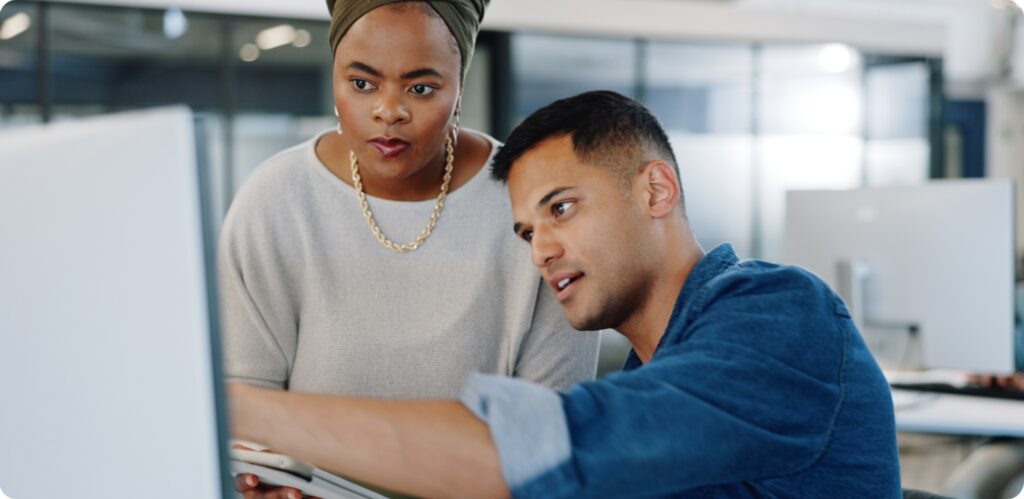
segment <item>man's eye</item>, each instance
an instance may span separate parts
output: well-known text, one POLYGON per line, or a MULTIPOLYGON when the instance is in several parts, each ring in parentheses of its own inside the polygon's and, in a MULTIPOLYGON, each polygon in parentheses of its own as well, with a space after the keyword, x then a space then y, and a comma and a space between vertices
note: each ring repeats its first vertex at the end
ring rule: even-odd
POLYGON ((429 85, 419 84, 414 86, 409 90, 414 94, 420 96, 427 96, 433 94, 437 89, 429 85))
POLYGON ((522 232, 521 236, 524 241, 528 242, 532 242, 533 232, 532 230, 527 230, 522 232))
POLYGON ((560 202, 555 204, 552 208, 553 212, 557 215, 562 215, 568 211, 572 206, 575 203, 571 201, 560 202))

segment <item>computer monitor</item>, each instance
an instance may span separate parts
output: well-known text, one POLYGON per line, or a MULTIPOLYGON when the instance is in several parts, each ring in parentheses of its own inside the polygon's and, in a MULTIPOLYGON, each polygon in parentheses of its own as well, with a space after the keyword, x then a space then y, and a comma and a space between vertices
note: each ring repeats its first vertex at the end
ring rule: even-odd
POLYGON ((217 498, 231 495, 226 456, 226 427, 220 376, 211 234, 201 210, 207 206, 191 113, 185 108, 166 108, 0 132, 0 489, 12 499, 119 497, 174 498, 217 498))
POLYGON ((912 186, 856 189, 840 191, 791 191, 787 195, 783 260, 803 266, 822 277, 842 295, 874 355, 884 367, 949 368, 999 375, 1014 372, 1014 285, 1015 235, 1013 183, 1008 180, 945 180, 912 186))

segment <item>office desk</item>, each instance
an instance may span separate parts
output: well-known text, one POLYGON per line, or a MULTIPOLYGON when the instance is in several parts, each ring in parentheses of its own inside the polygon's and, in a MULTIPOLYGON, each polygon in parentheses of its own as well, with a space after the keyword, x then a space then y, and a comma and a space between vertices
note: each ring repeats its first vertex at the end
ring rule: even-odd
POLYGON ((1024 401, 989 398, 898 389, 892 389, 895 412, 897 431, 982 436, 999 436, 1024 438, 1024 401))
MULTIPOLYGON (((892 389, 897 431, 969 436, 1024 438, 1024 401, 906 390, 902 389, 892 389)), ((1021 439, 988 443, 977 448, 949 474, 942 487, 944 494, 954 497, 1011 497, 1005 495, 1017 481, 1024 464, 1020 448, 1021 439)))

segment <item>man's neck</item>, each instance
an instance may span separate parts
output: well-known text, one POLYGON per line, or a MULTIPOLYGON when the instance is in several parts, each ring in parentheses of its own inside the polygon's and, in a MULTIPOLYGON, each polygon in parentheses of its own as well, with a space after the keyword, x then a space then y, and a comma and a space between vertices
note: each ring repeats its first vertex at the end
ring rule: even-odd
POLYGON ((651 283, 650 292, 642 308, 616 329, 629 340, 638 358, 645 364, 649 362, 667 328, 678 297, 691 271, 705 254, 703 249, 688 230, 679 237, 674 239, 668 250, 665 267, 657 273, 651 283))

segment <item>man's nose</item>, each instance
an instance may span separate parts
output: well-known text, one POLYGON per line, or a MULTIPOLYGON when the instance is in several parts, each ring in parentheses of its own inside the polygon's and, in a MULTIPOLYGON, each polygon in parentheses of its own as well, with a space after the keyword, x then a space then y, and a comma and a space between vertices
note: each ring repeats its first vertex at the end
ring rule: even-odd
POLYGON ((563 255, 563 248, 547 229, 536 228, 531 239, 532 260, 535 265, 540 268, 546 267, 563 255))

